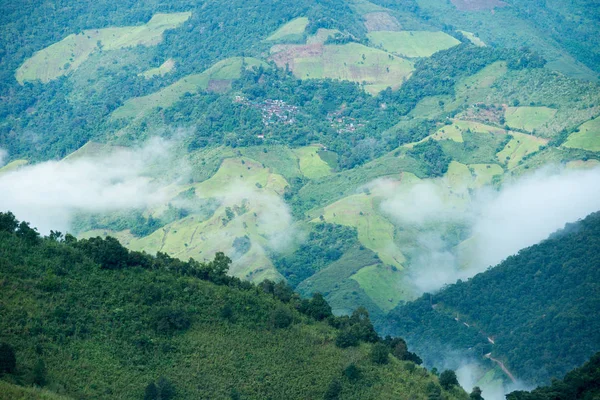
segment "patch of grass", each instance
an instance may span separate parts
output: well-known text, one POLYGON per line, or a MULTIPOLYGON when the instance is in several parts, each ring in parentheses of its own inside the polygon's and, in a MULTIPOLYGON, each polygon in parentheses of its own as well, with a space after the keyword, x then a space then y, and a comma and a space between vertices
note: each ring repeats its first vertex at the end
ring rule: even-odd
POLYGON ((474 185, 476 187, 481 187, 490 184, 495 176, 500 176, 504 174, 504 170, 500 165, 496 164, 472 164, 468 166, 475 178, 474 185))
POLYGON ((417 142, 404 145, 404 147, 408 148, 412 148, 416 145, 427 141, 431 139, 438 141, 445 140, 451 140, 458 143, 463 143, 462 130, 460 126, 456 124, 452 124, 450 125, 446 125, 438 129, 434 134, 430 135, 423 139, 417 142))
POLYGON ((338 29, 331 29, 319 28, 315 34, 308 37, 306 41, 307 44, 324 44, 327 40, 329 38, 341 33, 338 29))
POLYGON ((497 157, 500 162, 506 165, 508 169, 512 169, 520 163, 524 157, 536 152, 543 146, 549 143, 547 139, 538 138, 533 136, 515 132, 510 132, 513 137, 502 151, 498 152, 497 157))
POLYGON ((111 119, 130 118, 136 118, 141 117, 158 107, 169 108, 187 93, 196 93, 202 90, 208 89, 211 81, 230 81, 239 77, 241 73, 242 65, 248 68, 265 64, 261 61, 253 58, 234 57, 220 61, 202 73, 198 74, 189 75, 158 91, 148 95, 129 99, 120 107, 111 114, 111 119))
POLYGON ((596 152, 600 151, 600 116, 579 126, 578 131, 571 134, 563 145, 565 147, 582 149, 596 152))
POLYGON ((146 46, 153 46, 161 42, 164 31, 178 27, 191 17, 191 12, 181 12, 183 13, 155 14, 147 24, 137 26, 119 27, 86 30, 78 34, 72 34, 60 41, 35 53, 32 57, 26 60, 17 70, 15 76, 18 82, 22 84, 27 81, 34 81, 38 80, 45 83, 64 75, 76 69, 94 52, 130 47, 141 45, 146 46))
POLYGON ((68 400, 72 398, 68 397, 65 397, 44 389, 33 387, 28 387, 18 386, 5 381, 0 381, 0 400, 68 400))
POLYGON ((387 312, 396 306, 400 301, 405 300, 408 292, 403 287, 403 274, 395 268, 378 264, 362 268, 350 278, 358 282, 360 286, 366 293, 383 311, 387 312))
POLYGON ((537 128, 549 122, 553 118, 557 111, 556 109, 545 107, 509 107, 506 109, 505 116, 507 126, 514 128, 532 132, 537 128))
POLYGON ((320 146, 307 146, 293 150, 299 159, 299 166, 303 175, 310 179, 317 179, 331 174, 331 167, 319 156, 320 146))
POLYGON ((418 118, 436 119, 446 112, 446 103, 452 103, 453 99, 451 96, 441 95, 439 96, 430 96, 426 97, 418 102, 416 106, 411 111, 409 115, 418 118))
POLYGON ((338 155, 334 152, 332 151, 328 151, 322 150, 318 152, 319 157, 328 164, 330 168, 334 170, 338 168, 339 164, 338 163, 338 155))
POLYGON ((459 30, 458 32, 462 33, 465 37, 475 45, 481 47, 483 47, 487 45, 477 36, 471 32, 470 32, 459 30))
POLYGON ((398 32, 392 31, 378 31, 368 33, 367 38, 376 46, 380 46, 385 50, 403 57, 415 58, 416 57, 428 57, 437 52, 460 44, 460 41, 449 35, 440 31, 435 32, 425 31, 402 31, 398 32))
POLYGON ((150 69, 138 75, 144 76, 147 80, 156 76, 163 76, 170 72, 174 69, 175 65, 175 61, 171 58, 170 58, 163 63, 163 64, 158 67, 150 69))
POLYGON ((478 132, 470 130, 462 130, 463 143, 459 143, 449 140, 444 140, 439 142, 445 153, 452 157, 456 161, 466 164, 478 164, 495 163, 498 161, 496 156, 497 152, 504 148, 503 144, 506 140, 506 134, 493 133, 487 132, 478 132))
POLYGON ((275 173, 281 175, 288 181, 293 178, 302 176, 297 155, 293 150, 286 146, 282 145, 272 145, 268 146, 255 146, 239 148, 239 152, 244 156, 252 159, 261 163, 275 173))
POLYGON ((19 169, 19 168, 28 164, 28 160, 20 159, 16 160, 14 160, 0 168, 0 174, 5 173, 19 169))
POLYGON ((302 39, 305 29, 309 22, 308 18, 304 17, 301 17, 294 19, 284 25, 277 30, 265 40, 268 41, 275 41, 279 42, 292 41, 297 41, 298 39, 302 39))

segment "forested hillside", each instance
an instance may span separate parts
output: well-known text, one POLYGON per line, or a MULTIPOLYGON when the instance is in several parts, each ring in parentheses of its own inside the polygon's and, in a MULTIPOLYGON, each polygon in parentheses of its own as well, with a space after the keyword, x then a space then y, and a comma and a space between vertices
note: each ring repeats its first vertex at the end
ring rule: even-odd
POLYGON ((460 281, 433 295, 426 294, 416 301, 394 309, 384 330, 389 333, 405 336, 408 342, 424 355, 426 361, 435 362, 437 351, 459 349, 475 358, 492 357, 501 361, 516 378, 533 383, 549 382, 553 378, 561 378, 570 370, 582 364, 600 348, 600 323, 596 317, 600 304, 600 258, 600 213, 595 213, 581 221, 570 224, 539 244, 520 251, 517 255, 509 257, 499 265, 466 281, 460 281))
POLYGON ((450 399, 467 399, 466 393, 457 386, 439 386, 437 377, 415 364, 421 362, 400 339, 383 339, 377 336, 364 309, 359 309, 349 317, 335 317, 321 295, 303 301, 285 284, 266 281, 257 286, 225 275, 230 262, 221 252, 210 263, 182 262, 159 253, 156 257, 126 250, 114 238, 81 240, 55 232, 43 238, 25 222, 19 223, 10 212, 0 214, 0 399, 7 399, 22 395, 28 398, 55 398, 51 392, 71 398, 217 399, 224 398, 274 398, 377 399, 407 396, 416 399, 426 399, 431 394, 450 399), (18 389, 33 384, 47 391, 18 389))

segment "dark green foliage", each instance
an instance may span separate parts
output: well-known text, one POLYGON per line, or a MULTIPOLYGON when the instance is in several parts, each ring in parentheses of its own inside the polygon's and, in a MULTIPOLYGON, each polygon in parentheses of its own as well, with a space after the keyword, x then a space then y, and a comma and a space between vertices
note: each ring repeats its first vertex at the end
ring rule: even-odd
POLYGON ((285 307, 278 307, 272 311, 271 316, 271 323, 274 328, 280 328, 278 329, 286 328, 292 324, 293 320, 293 316, 289 308, 285 307))
POLYGON ((507 400, 594 400, 600 398, 600 353, 596 353, 591 359, 582 366, 570 372, 561 380, 553 380, 551 386, 539 387, 531 392, 519 391, 512 392, 506 396, 507 400))
POLYGON ((146 400, 157 400, 158 398, 158 390, 154 382, 150 382, 146 387, 143 399, 146 400))
POLYGON ((355 383, 361 379, 361 372, 359 368, 353 363, 344 369, 344 375, 350 382, 355 383))
POLYGON ((437 385, 432 382, 428 384, 427 392, 428 390, 428 400, 442 400, 441 388, 437 385))
POLYGON ((17 229, 18 223, 17 219, 13 213, 9 211, 9 212, 4 213, 0 213, 0 231, 2 231, 12 233, 17 229))
POLYGON ((439 381, 441 386, 446 390, 450 390, 453 386, 457 386, 459 385, 456 374, 453 370, 445 370, 440 374, 439 381))
POLYGON ((15 372, 16 368, 16 357, 14 349, 10 345, 6 343, 2 343, 0 346, 0 375, 6 373, 11 373, 15 372))
POLYGON ((165 307, 156 310, 154 314, 154 325, 157 332, 163 334, 171 334, 177 331, 182 331, 188 329, 191 324, 191 319, 187 313, 183 310, 175 308, 165 307))
POLYGON ((100 265, 104 269, 122 269, 128 265, 129 253, 127 249, 121 245, 119 241, 112 237, 103 238, 97 237, 86 240, 82 240, 77 243, 77 246, 83 249, 87 253, 91 255, 92 259, 100 265))
POLYGON ((409 154, 414 157, 422 161, 426 166, 428 175, 432 177, 441 176, 447 172, 448 166, 452 160, 452 158, 445 154, 439 143, 434 140, 430 139, 415 146, 410 150, 409 154))
POLYGON ((43 360, 44 359, 38 359, 38 360, 35 365, 33 371, 33 383, 36 385, 40 386, 44 386, 46 383, 46 375, 47 373, 45 364, 43 360))
POLYGON ((315 293, 310 300, 303 300, 299 310, 303 313, 319 321, 332 316, 331 308, 327 302, 324 298, 321 293, 315 293))
POLYGON ((477 386, 475 386, 469 396, 469 399, 472 400, 485 400, 482 396, 482 390, 477 386))
POLYGON ((339 380, 334 378, 331 382, 326 391, 323 397, 324 400, 335 400, 341 398, 339 397, 340 395, 342 390, 342 386, 340 381, 339 380))
POLYGON ((339 259, 351 246, 357 242, 357 237, 356 230, 352 228, 340 225, 325 223, 318 223, 311 227, 312 229, 307 238, 293 254, 287 256, 275 258, 275 266, 286 278, 291 286, 294 286, 329 264, 339 259))
POLYGON ((476 357, 493 351, 495 358, 500 358, 514 375, 531 382, 550 382, 552 377, 560 377, 596 352, 600 341, 600 320, 594 317, 598 311, 600 270, 594 266, 600 265, 600 213, 594 213, 581 221, 567 226, 539 244, 520 251, 517 255, 509 257, 499 265, 466 281, 460 281, 431 296, 427 294, 415 301, 399 307, 391 312, 386 332, 404 337, 430 365, 439 361, 435 356, 450 346, 476 357), (457 313, 475 329, 454 321, 457 313), (496 339, 494 346, 487 340, 488 335, 496 339))
POLYGON ((371 347, 370 357, 371 361, 376 364, 387 364, 389 361, 389 348, 386 344, 382 343, 376 343, 371 347))
POLYGON ((336 338, 336 346, 343 348, 357 346, 361 341, 374 343, 380 340, 370 320, 368 311, 364 307, 360 307, 354 311, 350 317, 346 316, 343 316, 332 319, 331 323, 335 326, 341 329, 336 338))

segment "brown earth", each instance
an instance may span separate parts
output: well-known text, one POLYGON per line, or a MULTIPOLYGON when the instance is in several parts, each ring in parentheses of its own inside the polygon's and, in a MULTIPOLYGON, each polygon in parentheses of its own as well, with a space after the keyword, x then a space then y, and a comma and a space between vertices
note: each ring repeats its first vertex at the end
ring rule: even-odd
POLYGON ((508 4, 500 0, 450 0, 453 4, 458 10, 465 11, 472 11, 493 10, 494 8, 498 8, 507 6, 508 4))

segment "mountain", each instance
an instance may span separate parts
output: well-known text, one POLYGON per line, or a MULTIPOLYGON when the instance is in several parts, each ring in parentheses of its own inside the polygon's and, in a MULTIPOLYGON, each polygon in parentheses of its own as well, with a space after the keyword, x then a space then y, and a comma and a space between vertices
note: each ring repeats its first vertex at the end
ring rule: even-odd
POLYGON ((570 224, 540 243, 520 251, 517 255, 509 257, 497 266, 466 280, 448 286, 436 294, 425 294, 419 299, 391 311, 384 332, 403 336, 430 363, 436 363, 436 357, 451 349, 460 349, 462 354, 478 359, 488 359, 508 370, 511 378, 534 384, 549 383, 552 378, 560 379, 570 370, 582 364, 600 348, 600 327, 595 316, 599 307, 598 284, 600 271, 598 255, 600 232, 600 213, 595 213, 580 221, 570 224))
MULTIPOLYGON (((80 240, 53 231, 50 236, 42 237, 24 222, 19 223, 11 214, 0 213, 0 279, 2 283, 0 337, 0 372, 3 376, 1 399, 21 391, 16 385, 36 385, 69 398, 296 398, 369 398, 376 399, 403 396, 424 400, 431 393, 441 393, 448 399, 467 399, 466 393, 458 387, 441 389, 436 376, 402 357, 412 357, 403 341, 379 338, 374 332, 367 313, 359 310, 351 317, 335 318, 321 296, 303 301, 284 284, 264 283, 258 286, 225 275, 230 260, 221 253, 210 263, 182 262, 161 253, 155 257, 128 251, 113 238, 80 240), (152 390, 160 392, 162 397, 151 397, 152 390), (404 345, 402 354, 395 349, 400 344, 404 345)), ((53 398, 47 391, 22 390, 32 398, 53 398)))
POLYGON ((530 393, 519 391, 513 392, 507 396, 507 400, 521 400, 572 399, 597 399, 600 395, 600 389, 598 385, 600 369, 600 355, 597 353, 587 362, 581 367, 575 369, 567 374, 564 379, 554 381, 551 385, 544 387, 539 387, 530 393))

